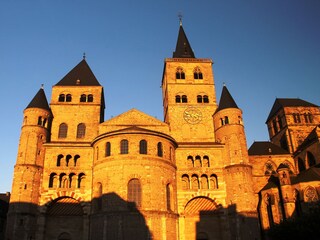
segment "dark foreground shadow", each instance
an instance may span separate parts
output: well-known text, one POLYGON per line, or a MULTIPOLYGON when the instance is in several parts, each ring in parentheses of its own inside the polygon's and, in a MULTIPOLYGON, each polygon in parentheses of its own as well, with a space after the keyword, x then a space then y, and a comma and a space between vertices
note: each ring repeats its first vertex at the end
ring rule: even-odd
POLYGON ((11 203, 9 208, 6 240, 19 240, 24 239, 33 240, 37 239, 54 240, 83 240, 92 239, 97 240, 101 239, 146 240, 152 239, 152 235, 147 226, 144 217, 134 203, 125 201, 114 193, 109 193, 96 198, 91 202, 80 201, 72 197, 62 197, 58 198, 44 206, 38 206, 28 203, 11 203))

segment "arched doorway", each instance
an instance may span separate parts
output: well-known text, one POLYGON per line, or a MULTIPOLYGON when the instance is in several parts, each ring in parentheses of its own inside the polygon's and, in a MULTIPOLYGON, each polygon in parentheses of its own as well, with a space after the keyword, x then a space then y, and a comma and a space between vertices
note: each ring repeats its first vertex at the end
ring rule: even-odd
POLYGON ((195 240, 193 239, 202 240, 216 240, 221 239, 221 221, 220 215, 218 212, 218 206, 216 202, 210 198, 206 197, 195 197, 188 202, 185 207, 184 213, 184 217, 185 239, 188 240, 195 240))
POLYGON ((84 215, 82 207, 78 201, 73 198, 69 197, 63 197, 55 200, 48 206, 46 214, 45 235, 45 240, 78 240, 85 239, 83 235, 83 215, 84 215))

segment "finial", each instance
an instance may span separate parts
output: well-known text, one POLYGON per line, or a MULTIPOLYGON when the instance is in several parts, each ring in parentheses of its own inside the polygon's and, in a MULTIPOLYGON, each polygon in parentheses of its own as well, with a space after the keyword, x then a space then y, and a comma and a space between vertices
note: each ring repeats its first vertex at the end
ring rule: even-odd
POLYGON ((180 26, 182 26, 182 18, 183 16, 181 12, 178 13, 179 21, 180 26))
POLYGON ((44 89, 44 84, 41 84, 41 89, 44 89))
POLYGON ((83 60, 87 59, 86 58, 86 53, 84 51, 83 56, 83 60))
POLYGON ((226 87, 226 83, 224 82, 223 81, 223 86, 226 87))

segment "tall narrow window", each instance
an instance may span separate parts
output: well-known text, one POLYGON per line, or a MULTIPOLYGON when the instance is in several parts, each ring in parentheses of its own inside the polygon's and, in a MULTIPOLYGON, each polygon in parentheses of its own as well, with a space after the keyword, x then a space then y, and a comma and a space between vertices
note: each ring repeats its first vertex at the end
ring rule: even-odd
POLYGON ((58 138, 65 138, 67 137, 68 125, 64 123, 61 123, 59 127, 58 138))
POLYGON ((274 133, 277 133, 278 132, 278 128, 276 119, 273 119, 272 123, 273 125, 274 133))
POLYGON ((181 101, 181 96, 180 95, 176 95, 175 98, 176 103, 180 103, 181 101))
POLYGON ((51 173, 50 176, 49 181, 49 185, 48 187, 50 188, 57 187, 57 174, 55 173, 51 173))
POLYGON ((57 158, 57 162, 56 166, 61 166, 61 161, 64 156, 61 154, 60 155, 59 154, 57 158))
POLYGON ((134 204, 138 207, 142 206, 141 205, 141 196, 142 194, 141 187, 139 179, 133 178, 135 179, 131 179, 128 183, 128 202, 136 203, 134 204))
POLYGON ((72 156, 68 154, 66 157, 66 166, 69 166, 70 160, 72 157, 72 156))
POLYGON ((197 103, 202 103, 203 99, 201 95, 197 95, 197 103))
POLYGON ((183 175, 181 181, 182 179, 182 189, 185 190, 190 189, 190 183, 189 176, 186 174, 183 175))
POLYGON ((120 146, 120 154, 128 154, 129 147, 128 144, 128 140, 124 139, 122 141, 121 139, 120 146))
POLYGON ((65 94, 60 94, 58 100, 60 102, 65 102, 65 94))
POLYGON ((314 155, 310 152, 307 152, 307 159, 309 167, 313 166, 317 163, 316 162, 314 155))
POLYGON ((84 123, 80 123, 79 125, 78 123, 77 130, 77 138, 84 138, 85 136, 86 125, 84 123))
POLYGON ((139 153, 142 154, 147 154, 147 141, 145 140, 141 140, 139 146, 139 153))
POLYGON ((158 142, 157 147, 157 154, 159 157, 163 157, 163 150, 162 143, 160 142, 158 142))
POLYGON ((178 67, 176 71, 176 79, 185 79, 185 74, 182 68, 180 67, 178 67))
POLYGON ((196 67, 194 71, 194 79, 203 79, 203 75, 199 67, 196 67))
POLYGON ((108 157, 106 156, 111 156, 111 144, 112 143, 108 142, 106 144, 106 149, 105 156, 108 157))
POLYGON ((209 103, 209 99, 207 95, 203 95, 203 103, 209 103))
POLYGON ((84 173, 80 173, 78 177, 78 182, 77 187, 80 188, 84 187, 85 179, 85 174, 84 173))
POLYGON ((206 176, 205 174, 201 176, 201 188, 204 189, 208 189, 209 187, 207 174, 206 176))
POLYGON ((72 101, 72 97, 71 94, 67 94, 66 97, 66 102, 71 102, 72 101))
POLYGON ((172 193, 171 192, 171 188, 170 184, 167 184, 166 187, 166 200, 167 210, 170 211, 172 210, 171 201, 172 203, 171 199, 172 195, 171 197, 172 193))
POLYGON ((225 124, 229 124, 229 120, 228 116, 225 116, 224 122, 225 124))
POLYGON ((78 160, 80 157, 79 155, 75 155, 74 158, 74 166, 77 166, 78 160))

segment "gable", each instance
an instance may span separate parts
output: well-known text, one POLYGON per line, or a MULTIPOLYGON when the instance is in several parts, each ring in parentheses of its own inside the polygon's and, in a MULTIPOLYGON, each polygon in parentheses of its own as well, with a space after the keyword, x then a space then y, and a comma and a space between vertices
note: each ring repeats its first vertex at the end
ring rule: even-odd
POLYGON ((167 134, 169 133, 169 129, 168 124, 165 123, 151 116, 136 109, 132 109, 130 110, 110 119, 100 124, 99 129, 99 134, 101 134, 107 132, 119 130, 124 129, 131 127, 137 127, 154 131, 157 131, 162 132, 167 134))

